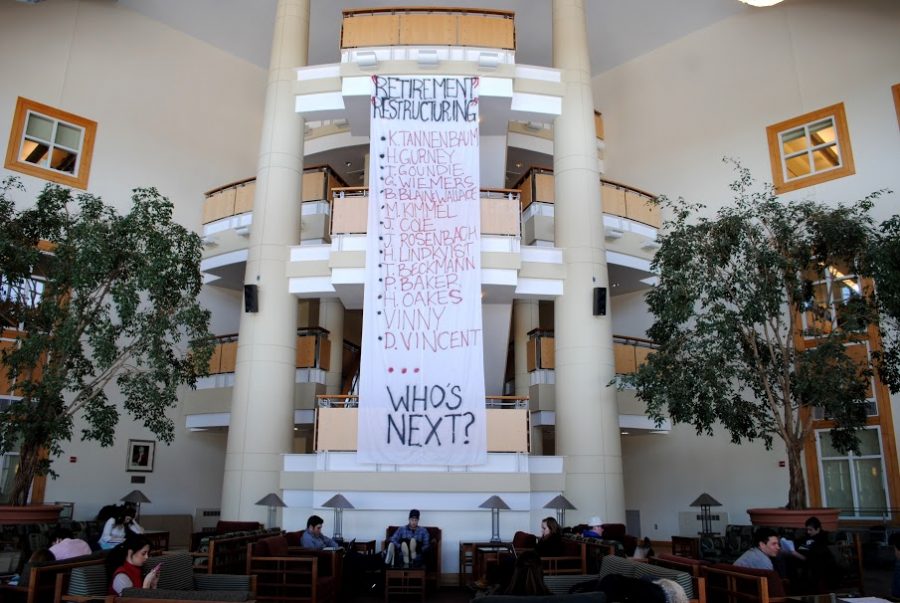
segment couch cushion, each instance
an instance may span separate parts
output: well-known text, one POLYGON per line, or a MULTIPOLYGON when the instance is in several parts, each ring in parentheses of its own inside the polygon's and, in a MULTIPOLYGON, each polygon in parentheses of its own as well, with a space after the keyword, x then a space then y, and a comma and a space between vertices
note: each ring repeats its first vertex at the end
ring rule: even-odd
POLYGON ((106 567, 102 564, 73 568, 71 573, 68 590, 68 594, 88 597, 105 596, 109 591, 109 581, 107 578, 106 567))
POLYGON ((601 579, 610 574, 617 574, 630 577, 634 577, 634 567, 639 564, 625 558, 609 555, 605 555, 602 559, 601 569, 598 578, 601 579))
POLYGON ((166 600, 182 600, 215 601, 239 602, 248 601, 250 594, 246 591, 241 592, 237 591, 205 591, 183 590, 146 589, 129 588, 123 590, 121 599, 136 598, 142 598, 166 600))
POLYGON ((532 549, 535 547, 538 537, 533 534, 522 531, 517 531, 514 535, 512 543, 514 548, 518 550, 521 549, 532 549))
POLYGON ((288 556, 288 546, 287 539, 283 536, 273 536, 267 538, 261 539, 255 543, 254 550, 254 555, 262 557, 277 557, 288 556))
POLYGON ((623 524, 614 524, 601 524, 603 540, 604 539, 623 541, 626 534, 626 526, 623 524))
POLYGON ((305 530, 298 530, 300 531, 285 532, 284 535, 285 538, 289 547, 301 547, 301 540, 305 530))
POLYGON ((250 587, 250 576, 244 575, 216 574, 195 574, 194 579, 194 584, 197 590, 234 591, 249 591, 250 587))
POLYGON ((194 590, 194 575, 192 557, 187 554, 175 554, 151 557, 146 561, 142 569, 144 575, 158 565, 161 565, 158 585, 160 589, 183 590, 194 590))
POLYGON ((218 533, 223 533, 239 531, 251 531, 260 529, 261 524, 257 522, 247 521, 225 521, 221 520, 217 522, 215 532, 218 533))
POLYGON ((636 563, 634 569, 635 577, 640 578, 647 577, 653 580, 660 578, 666 578, 675 581, 683 588, 688 599, 694 598, 694 592, 692 578, 688 573, 646 563, 636 563))
POLYGON ((583 575, 561 574, 559 575, 549 575, 544 577, 544 582, 548 589, 555 595, 563 595, 569 593, 573 586, 581 583, 599 579, 596 575, 583 575))

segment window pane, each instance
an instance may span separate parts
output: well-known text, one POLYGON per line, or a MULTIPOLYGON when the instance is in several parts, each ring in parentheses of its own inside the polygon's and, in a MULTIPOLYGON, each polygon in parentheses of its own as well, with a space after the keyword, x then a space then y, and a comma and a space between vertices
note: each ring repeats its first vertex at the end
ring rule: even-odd
POLYGON ((65 172, 74 173, 75 166, 77 158, 77 154, 63 149, 59 147, 55 147, 52 153, 51 167, 54 169, 65 172))
POLYGON ((76 151, 80 150, 81 129, 63 123, 59 123, 56 136, 56 143, 64 146, 72 150, 76 151))
POLYGON ((19 161, 41 165, 46 167, 46 159, 49 147, 45 144, 26 139, 23 143, 20 153, 19 161))
POLYGON ((864 459, 855 461, 855 467, 857 475, 858 485, 858 498, 860 507, 869 509, 886 507, 886 497, 880 459, 864 459))
POLYGON ((26 130, 26 135, 49 142, 51 140, 53 125, 53 121, 49 119, 33 113, 29 115, 26 130))
POLYGON ((847 509, 853 508, 852 483, 851 484, 849 461, 845 460, 822 461, 825 495, 825 502, 826 506, 847 509))
POLYGON ((783 155, 788 155, 806 149, 808 145, 807 142, 807 137, 803 128, 802 127, 781 134, 783 155))
POLYGON ((808 175, 811 170, 808 156, 807 154, 803 154, 786 160, 787 174, 788 174, 786 179, 798 178, 797 177, 808 175))
POLYGON ((858 432, 857 434, 860 441, 860 453, 862 456, 873 455, 881 456, 881 449, 879 439, 879 431, 875 429, 866 429, 858 432))
POLYGON ((829 118, 811 125, 809 128, 810 136, 814 146, 821 144, 834 142, 836 138, 836 132, 834 126, 833 118, 829 118))
POLYGON ((816 173, 817 172, 828 170, 838 166, 841 164, 836 145, 831 145, 820 149, 818 149, 813 152, 813 159, 816 173))

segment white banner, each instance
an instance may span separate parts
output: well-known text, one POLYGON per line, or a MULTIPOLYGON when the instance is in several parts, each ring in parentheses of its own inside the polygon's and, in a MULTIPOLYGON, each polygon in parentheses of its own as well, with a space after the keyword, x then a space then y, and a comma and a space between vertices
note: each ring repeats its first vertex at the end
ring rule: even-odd
POLYGON ((373 76, 369 182, 368 236, 359 399, 358 458, 361 462, 427 465, 477 465, 486 463, 486 440, 481 295, 478 88, 478 77, 407 77, 373 76))

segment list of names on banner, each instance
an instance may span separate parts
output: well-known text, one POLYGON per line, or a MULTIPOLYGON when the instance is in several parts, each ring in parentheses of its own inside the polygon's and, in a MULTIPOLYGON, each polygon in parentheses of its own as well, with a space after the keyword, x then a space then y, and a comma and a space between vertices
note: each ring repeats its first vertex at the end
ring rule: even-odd
POLYGON ((360 456, 376 461, 454 464, 477 464, 483 462, 485 451, 483 360, 480 287, 480 203, 478 169, 479 133, 478 129, 477 78, 407 78, 374 76, 373 83, 369 240, 367 267, 363 355, 360 396, 360 456))

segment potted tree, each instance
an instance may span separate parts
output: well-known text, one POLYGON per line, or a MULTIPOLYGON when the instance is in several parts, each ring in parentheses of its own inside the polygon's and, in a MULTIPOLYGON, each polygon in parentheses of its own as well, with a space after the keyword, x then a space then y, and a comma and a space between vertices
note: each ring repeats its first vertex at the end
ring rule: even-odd
POLYGON ((15 506, 26 505, 34 477, 50 472, 51 458, 61 453, 61 444, 73 437, 77 419, 81 438, 111 446, 120 414, 124 411, 165 442, 172 442, 175 426, 166 411, 177 403, 176 392, 180 385, 191 385, 206 371, 213 344, 208 328, 209 314, 197 301, 202 282, 199 266, 202 246, 198 236, 172 221, 173 204, 154 189, 135 189, 129 213, 122 215, 91 194, 78 194, 53 184, 45 186, 32 208, 17 210, 11 194, 23 186, 12 177, 0 184, 0 322, 4 338, 0 360, 10 402, 0 410, 0 454, 19 449, 19 464, 8 500, 15 506))
POLYGON ((777 437, 785 445, 790 484, 786 509, 803 509, 808 504, 802 459, 804 446, 811 441, 814 417, 832 419, 831 438, 835 447, 844 452, 858 449, 857 430, 866 425, 868 381, 875 375, 896 392, 899 384, 897 339, 884 326, 896 323, 900 265, 900 239, 896 218, 877 229, 869 213, 878 192, 856 203, 830 207, 813 201, 781 201, 769 187, 756 191, 749 171, 736 164, 737 179, 731 186, 735 199, 711 217, 704 217, 702 205, 660 198, 672 211, 653 263, 660 281, 646 296, 654 321, 647 334, 660 346, 634 374, 623 377, 619 385, 633 387, 652 418, 693 425, 698 434, 726 429, 733 443, 760 440, 769 449, 777 437), (875 337, 883 341, 883 352, 867 355, 852 354, 853 342, 875 337))

